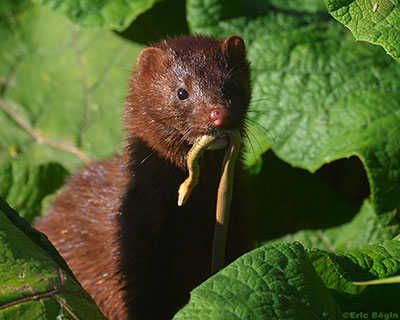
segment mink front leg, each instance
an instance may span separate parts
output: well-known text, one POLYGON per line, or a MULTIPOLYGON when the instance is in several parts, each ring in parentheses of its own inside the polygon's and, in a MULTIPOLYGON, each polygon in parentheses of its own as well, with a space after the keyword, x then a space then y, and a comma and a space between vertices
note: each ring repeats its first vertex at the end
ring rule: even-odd
MULTIPOLYGON (((213 233, 214 234, 216 193, 219 181, 218 169, 212 175, 213 179, 202 176, 197 186, 186 204, 181 207, 177 207, 177 191, 180 184, 186 177, 187 173, 153 154, 135 175, 129 190, 125 195, 118 219, 120 231, 120 271, 125 283, 125 301, 130 319, 171 319, 176 312, 186 304, 190 296, 190 291, 210 277, 213 233), (155 170, 156 174, 150 176, 145 173, 148 169, 163 165, 163 170, 155 170)), ((251 248, 251 235, 247 218, 246 197, 239 186, 243 186, 239 175, 233 198, 232 206, 231 225, 228 233, 227 252, 227 262, 231 262, 251 248)))
POLYGON ((182 209, 177 206, 177 194, 178 186, 185 176, 184 170, 173 165, 168 161, 141 145, 136 147, 127 174, 132 177, 128 190, 124 196, 118 219, 120 251, 119 264, 119 271, 124 281, 125 305, 128 311, 129 319, 170 319, 188 300, 190 290, 197 282, 189 277, 182 277, 176 276, 185 272, 181 269, 186 267, 190 268, 190 265, 175 266, 176 256, 180 259, 188 259, 188 253, 179 252, 181 243, 190 241, 187 237, 186 229, 194 229, 193 225, 184 226, 184 222, 190 215, 189 208, 182 209))
POLYGON ((171 288, 171 261, 174 250, 172 244, 170 230, 170 223, 166 209, 159 199, 155 199, 145 207, 141 206, 134 199, 129 199, 129 203, 125 203, 119 218, 120 230, 120 246, 121 256, 119 264, 119 268, 125 283, 125 302, 130 319, 170 319, 175 312, 176 298, 170 294, 171 288))

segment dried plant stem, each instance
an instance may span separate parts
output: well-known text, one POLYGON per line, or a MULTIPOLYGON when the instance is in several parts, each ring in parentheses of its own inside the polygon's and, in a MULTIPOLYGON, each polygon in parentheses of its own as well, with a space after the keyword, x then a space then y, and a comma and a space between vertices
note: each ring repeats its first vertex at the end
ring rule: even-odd
POLYGON ((76 147, 64 144, 47 138, 43 136, 23 120, 20 116, 10 109, 2 98, 0 98, 0 108, 13 120, 23 129, 36 140, 37 143, 44 144, 48 145, 56 149, 66 152, 74 154, 86 164, 91 162, 91 158, 86 155, 82 150, 76 147))

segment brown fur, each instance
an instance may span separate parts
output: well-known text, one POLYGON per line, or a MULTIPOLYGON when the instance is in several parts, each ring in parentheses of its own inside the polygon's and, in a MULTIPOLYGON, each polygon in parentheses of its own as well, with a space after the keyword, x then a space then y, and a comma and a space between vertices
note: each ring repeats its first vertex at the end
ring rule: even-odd
MULTIPOLYGON (((210 119, 210 112, 227 107, 231 115, 224 127, 243 129, 243 121, 250 99, 250 73, 243 42, 237 35, 224 40, 199 36, 170 39, 143 50, 138 59, 138 65, 132 77, 124 117, 124 123, 127 135, 127 144, 123 155, 106 161, 92 164, 69 180, 63 192, 57 197, 50 214, 37 223, 36 227, 48 235, 65 259, 83 286, 93 297, 108 319, 169 319, 189 300, 189 292, 210 275, 211 249, 215 217, 216 195, 221 172, 221 164, 225 149, 205 152, 201 164, 200 182, 184 207, 177 207, 177 189, 187 176, 186 154, 198 136, 218 130, 210 119), (178 100, 176 93, 179 88, 185 88, 189 94, 188 100, 178 100)), ((247 209, 242 177, 242 165, 237 164, 226 260, 231 261, 252 247, 247 220, 247 209)))

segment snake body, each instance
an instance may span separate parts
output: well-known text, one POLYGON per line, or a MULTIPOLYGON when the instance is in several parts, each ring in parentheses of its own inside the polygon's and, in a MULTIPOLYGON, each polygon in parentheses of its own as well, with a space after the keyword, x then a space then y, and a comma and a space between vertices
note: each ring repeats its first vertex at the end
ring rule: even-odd
POLYGON ((187 155, 187 165, 189 173, 189 177, 180 185, 178 192, 178 206, 184 205, 188 199, 194 188, 197 184, 199 179, 200 173, 200 168, 198 162, 201 156, 207 149, 215 140, 219 136, 204 135, 197 140, 189 151, 187 155))
POLYGON ((212 260, 211 272, 212 274, 223 268, 225 257, 225 246, 230 214, 230 210, 232 195, 234 172, 234 167, 239 153, 241 141, 239 132, 236 129, 231 131, 223 131, 217 136, 205 135, 198 139, 188 153, 187 158, 187 164, 189 173, 189 177, 180 185, 178 192, 178 205, 181 206, 185 204, 195 186, 197 185, 200 174, 199 160, 201 156, 220 134, 229 136, 229 145, 225 154, 223 162, 223 171, 218 188, 216 210, 216 220, 214 232, 212 260))

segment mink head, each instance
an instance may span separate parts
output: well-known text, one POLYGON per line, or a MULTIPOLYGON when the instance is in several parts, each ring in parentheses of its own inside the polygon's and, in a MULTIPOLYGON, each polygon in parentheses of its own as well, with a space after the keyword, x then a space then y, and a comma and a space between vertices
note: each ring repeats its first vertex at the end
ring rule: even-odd
POLYGON ((221 130, 238 129, 242 132, 245 115, 248 109, 251 94, 250 81, 250 70, 246 55, 244 41, 238 36, 232 36, 225 39, 219 39, 201 36, 180 37, 163 41, 142 51, 139 56, 136 69, 131 80, 129 93, 126 108, 125 125, 129 136, 140 139, 167 158, 182 159, 196 139, 205 134, 217 134, 221 130))

